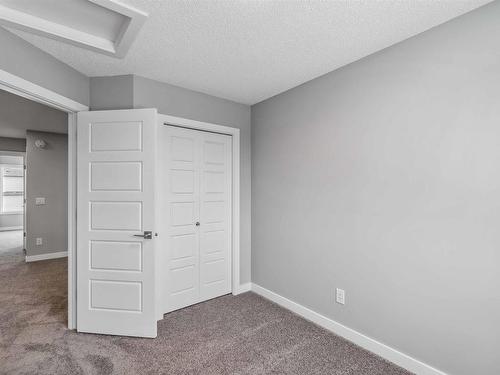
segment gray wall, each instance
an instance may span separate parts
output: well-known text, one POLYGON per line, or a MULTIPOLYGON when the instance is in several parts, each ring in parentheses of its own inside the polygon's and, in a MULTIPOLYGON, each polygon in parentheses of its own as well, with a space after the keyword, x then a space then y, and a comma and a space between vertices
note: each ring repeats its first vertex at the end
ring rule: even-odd
MULTIPOLYGON (((23 135, 23 138, 14 138, 4 137, 0 136, 0 151, 6 151, 25 152, 26 146, 26 141, 23 135)), ((2 112, 0 109, 0 124, 1 122, 1 118, 2 112)), ((0 107, 1 105, 1 99, 0 101, 0 107)), ((2 127, 1 129, 0 127, 0 133, 1 131, 2 127)))
POLYGON ((35 47, 21 38, 13 34, 2 28, 0 28, 0 64, 0 69, 5 71, 72 99, 82 104, 88 105, 89 101, 89 78, 58 60, 49 54, 35 47))
MULTIPOLYGON (((16 228, 22 229, 23 223, 23 214, 0 214, 0 231, 9 229, 18 227, 16 228)), ((16 156, 4 155, 0 154, 0 167, 4 165, 8 166, 17 165, 23 165, 23 156, 16 156)), ((0 138, 0 153, 6 150, 2 148, 3 140, 10 140, 7 138, 0 138)), ((21 151, 24 152, 24 149, 22 149, 21 151)), ((22 141, 26 142, 24 139, 22 141)), ((9 144, 12 145, 12 143, 9 144)))
POLYGON ((133 107, 133 97, 134 93, 133 88, 133 75, 122 75, 121 76, 101 77, 90 77, 90 106, 91 110, 129 109, 133 107))
POLYGON ((240 193, 241 221, 240 236, 241 266, 240 275, 242 284, 250 281, 251 265, 251 211, 250 207, 251 191, 251 159, 250 146, 251 136, 250 127, 251 123, 249 106, 163 83, 137 76, 117 76, 113 77, 100 77, 91 79, 91 110, 137 108, 153 107, 158 109, 159 113, 240 128, 241 148, 240 152, 241 162, 241 189, 240 193), (130 92, 133 92, 132 106, 130 102, 131 97, 130 92))
POLYGON ((67 251, 67 143, 67 134, 28 131, 26 137, 27 141, 26 156, 27 171, 26 176, 26 195, 27 205, 26 230, 27 234, 26 245, 26 251, 28 256, 57 252, 67 251), (35 139, 43 139, 47 144, 46 149, 39 149, 34 146, 35 139), (46 197, 46 205, 35 206, 35 197, 46 197), (36 246, 35 237, 43 237, 43 245, 36 246))
MULTIPOLYGON (((67 133, 67 115, 66 113, 26 99, 16 95, 0 90, 0 137, 5 137, 24 138, 27 129, 62 133, 67 133)), ((6 150, 1 148, 0 150, 6 150)))
POLYGON ((469 14, 252 107, 252 281, 373 338, 451 374, 500 374, 500 271, 500 199, 500 2, 495 2, 469 14), (334 287, 346 290, 346 306, 334 303, 334 287))

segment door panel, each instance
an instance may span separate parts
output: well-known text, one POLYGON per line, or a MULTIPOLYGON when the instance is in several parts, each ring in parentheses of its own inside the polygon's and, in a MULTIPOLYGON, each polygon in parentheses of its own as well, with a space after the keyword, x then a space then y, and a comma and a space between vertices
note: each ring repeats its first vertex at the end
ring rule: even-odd
POLYGON ((200 163, 201 186, 200 199, 200 299, 205 300, 229 293, 231 289, 231 178, 232 164, 231 137, 212 133, 200 132, 200 146, 203 151, 200 163))
POLYGON ((105 241, 91 241, 90 266, 91 270, 111 270, 134 271, 142 271, 142 243, 140 242, 133 243, 127 242, 105 241))
POLYGON ((170 126, 160 125, 159 139, 160 143, 159 152, 162 165, 160 171, 162 191, 161 208, 163 238, 161 251, 165 268, 165 275, 163 288, 164 312, 168 312, 212 298, 230 293, 231 237, 231 136, 215 134, 170 126))
POLYGON ((77 330, 83 332, 146 337, 156 337, 155 296, 155 239, 136 238, 146 230, 155 231, 155 180, 157 116, 154 109, 84 112, 78 113, 78 152, 77 263, 77 330))
POLYGON ((139 162, 113 162, 109 163, 105 162, 93 162, 91 166, 90 176, 91 180, 91 187, 92 191, 141 191, 142 187, 142 164, 139 162))
POLYGON ((198 142, 195 134, 185 129, 177 129, 172 133, 168 132, 169 127, 160 124, 160 159, 162 163, 160 175, 162 180, 162 211, 163 215, 162 226, 163 237, 162 242, 163 246, 161 250, 164 254, 164 294, 162 298, 166 304, 164 311, 171 311, 189 305, 199 297, 199 259, 198 254, 199 238, 195 224, 199 216, 199 186, 198 161, 199 157, 198 142))
POLYGON ((143 147, 143 121, 111 121, 109 122, 103 121, 89 125, 90 139, 90 151, 94 152, 111 151, 142 151, 143 147))

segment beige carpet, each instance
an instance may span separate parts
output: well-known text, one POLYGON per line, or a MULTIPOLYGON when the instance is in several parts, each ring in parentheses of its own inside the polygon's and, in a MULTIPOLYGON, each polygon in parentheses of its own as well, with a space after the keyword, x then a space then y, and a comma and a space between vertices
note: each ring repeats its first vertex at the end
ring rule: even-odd
POLYGON ((7 374, 253 374, 356 374, 401 375, 409 373, 252 293, 247 293, 236 297, 226 296, 169 314, 159 324, 158 339, 140 339, 75 333, 66 329, 67 281, 67 263, 65 258, 25 264, 19 249, 0 258, 0 374, 7 374))

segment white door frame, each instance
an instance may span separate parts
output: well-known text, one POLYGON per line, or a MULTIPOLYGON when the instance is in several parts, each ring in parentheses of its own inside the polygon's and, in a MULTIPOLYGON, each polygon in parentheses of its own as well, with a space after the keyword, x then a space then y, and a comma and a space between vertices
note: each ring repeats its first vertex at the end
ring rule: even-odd
POLYGON ((64 96, 5 71, 0 69, 0 89, 59 110, 68 113, 68 250, 68 329, 76 329, 76 113, 80 111, 88 111, 89 107, 64 96))
POLYGON ((232 223, 232 242, 231 257, 232 261, 231 274, 231 288, 233 296, 248 291, 240 284, 240 129, 236 128, 182 118, 166 115, 158 114, 159 124, 172 125, 186 128, 230 135, 232 138, 232 223))

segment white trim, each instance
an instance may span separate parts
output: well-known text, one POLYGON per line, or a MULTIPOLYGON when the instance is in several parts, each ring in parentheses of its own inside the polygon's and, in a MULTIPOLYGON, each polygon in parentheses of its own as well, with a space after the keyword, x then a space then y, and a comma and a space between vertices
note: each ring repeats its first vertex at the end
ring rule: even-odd
POLYGON ((251 291, 252 289, 252 283, 248 282, 249 283, 241 284, 239 287, 236 294, 240 294, 251 291))
POLYGON ((88 111, 89 107, 31 82, 0 69, 0 90, 4 90, 27 99, 61 110, 68 113, 68 200, 68 228, 73 228, 68 233, 68 329, 76 329, 76 223, 76 156, 76 124, 75 113, 81 111, 88 111))
POLYGON ((88 32, 78 30, 68 25, 50 21, 44 18, 38 17, 23 11, 17 10, 0 4, 0 25, 17 29, 26 32, 64 42, 115 57, 124 57, 126 53, 137 36, 140 30, 147 18, 148 14, 114 0, 87 0, 91 2, 126 17, 125 18, 119 34, 112 40, 94 35, 88 32))
POLYGON ((240 282, 240 192, 240 129, 237 128, 197 121, 173 116, 158 114, 159 120, 165 124, 174 125, 199 130, 214 132, 232 136, 232 225, 232 250, 231 254, 232 264, 232 278, 231 287, 233 296, 242 293, 240 282))
POLYGON ((363 334, 341 324, 310 309, 254 283, 252 285, 252 291, 261 296, 272 301, 306 319, 344 338, 365 349, 372 352, 393 363, 407 370, 419 375, 445 375, 447 374, 420 361, 363 334))
POLYGON ((87 111, 89 107, 84 105, 45 88, 2 70, 0 70, 0 89, 42 104, 67 112, 87 111))
POLYGON ((125 56, 136 38, 140 30, 148 18, 148 14, 130 6, 114 0, 88 0, 94 3, 108 9, 125 16, 129 19, 127 24, 124 27, 121 34, 114 43, 114 52, 112 55, 116 57, 121 58, 125 56))
POLYGON ((14 231, 23 230, 23 226, 11 226, 9 227, 0 227, 0 232, 5 231, 14 231))
POLYGON ((76 316, 77 284, 76 280, 77 274, 76 264, 77 234, 77 222, 76 211, 77 189, 77 132, 76 113, 69 113, 68 116, 68 247, 69 251, 68 264, 68 289, 71 293, 68 292, 68 329, 76 329, 76 316))
POLYGON ((66 257, 68 256, 68 252, 66 251, 62 251, 64 252, 57 252, 30 256, 26 255, 25 260, 27 262, 31 262, 44 260, 60 258, 66 257))

